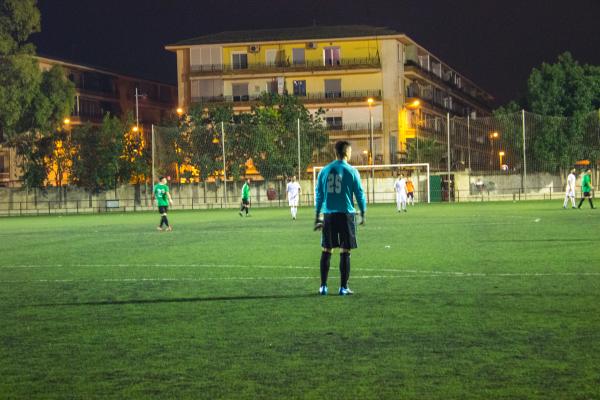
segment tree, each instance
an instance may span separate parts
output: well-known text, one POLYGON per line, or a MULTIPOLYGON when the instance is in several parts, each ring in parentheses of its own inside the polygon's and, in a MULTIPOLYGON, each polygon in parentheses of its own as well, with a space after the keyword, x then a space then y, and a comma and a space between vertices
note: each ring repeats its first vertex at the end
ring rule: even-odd
POLYGON ((417 149, 416 139, 407 143, 407 160, 409 163, 424 162, 430 163, 432 168, 437 169, 441 169, 441 164, 442 160, 446 155, 447 148, 444 144, 437 141, 435 139, 421 138, 418 144, 418 152, 417 149))
POLYGON ((33 53, 33 48, 25 43, 31 34, 40 31, 40 13, 36 6, 37 0, 3 0, 0 3, 0 56, 11 55, 17 54, 21 52, 33 53))
MULTIPOLYGON (((555 172, 569 168, 575 161, 592 156, 592 149, 589 141, 588 122, 590 114, 600 106, 600 68, 593 66, 579 64, 568 52, 560 55, 554 64, 543 63, 540 67, 532 70, 527 83, 527 90, 520 107, 544 117, 528 116, 531 121, 533 118, 539 133, 527 137, 528 167, 532 170, 544 170, 555 172)), ((515 111, 517 103, 512 103, 495 111, 494 115, 512 126, 510 114, 515 111)), ((512 141, 520 152, 522 139, 512 141)), ((511 128, 506 132, 516 134, 521 133, 511 128)))
POLYGON ((313 157, 313 153, 323 147, 328 141, 321 118, 324 111, 320 109, 314 116, 302 105, 296 97, 287 95, 282 96, 266 94, 261 97, 259 106, 253 107, 252 112, 252 122, 254 126, 253 136, 255 141, 253 161, 262 176, 267 180, 283 176, 295 175, 298 167, 298 119, 301 126, 300 163, 301 170, 305 170, 313 157))
POLYGON ((117 184, 120 173, 119 169, 123 151, 124 125, 118 118, 106 114, 101 125, 97 126, 87 124, 74 128, 71 134, 74 148, 71 177, 73 183, 82 188, 92 195, 114 188, 117 184))
POLYGON ((70 167, 70 149, 61 146, 69 146, 68 128, 62 126, 62 120, 73 107, 75 92, 74 85, 67 80, 61 67, 56 66, 40 74, 40 83, 33 91, 35 95, 26 110, 22 110, 21 119, 12 125, 13 129, 9 144, 15 146, 20 159, 20 167, 24 173, 23 181, 26 187, 45 189, 47 175, 50 171, 55 171, 55 181, 58 186, 62 186, 63 174, 58 174, 58 170, 66 172, 70 167), (49 151, 49 145, 53 150, 49 151), (46 175, 42 175, 45 171, 46 175))
POLYGON ((22 180, 25 186, 29 188, 45 189, 46 181, 49 171, 47 160, 51 157, 52 153, 53 145, 52 137, 38 135, 34 132, 28 132, 13 139, 12 144, 15 146, 17 153, 21 155, 21 159, 20 166, 23 172, 22 180))
POLYGON ((151 174, 151 142, 147 141, 144 133, 140 130, 128 129, 133 125, 133 116, 129 113, 124 120, 118 127, 121 143, 122 152, 118 161, 118 173, 117 182, 123 184, 132 182, 136 185, 147 182, 151 174))
POLYGON ((1 0, 0 5, 0 138, 12 138, 15 134, 24 132, 20 123, 24 115, 27 114, 36 95, 41 81, 41 74, 36 61, 32 56, 34 52, 34 47, 26 42, 30 35, 40 30, 40 14, 35 0, 1 0))

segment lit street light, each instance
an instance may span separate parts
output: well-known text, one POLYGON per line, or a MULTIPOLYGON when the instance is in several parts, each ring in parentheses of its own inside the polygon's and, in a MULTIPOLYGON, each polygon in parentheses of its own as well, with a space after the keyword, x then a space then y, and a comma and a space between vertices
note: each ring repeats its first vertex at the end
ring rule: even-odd
POLYGON ((498 131, 492 131, 494 132, 490 132, 488 136, 490 141, 491 147, 490 169, 495 169, 493 168, 495 149, 495 142, 499 139, 500 135, 498 131))
MULTIPOLYGON (((374 130, 373 123, 373 119, 371 107, 374 101, 374 98, 368 98, 367 101, 369 109, 369 113, 370 135, 369 158, 369 165, 374 165, 373 154, 373 128, 374 130)), ((372 196, 372 200, 374 203, 374 168, 371 168, 371 176, 372 196)), ((368 188, 367 191, 368 193, 368 188)))

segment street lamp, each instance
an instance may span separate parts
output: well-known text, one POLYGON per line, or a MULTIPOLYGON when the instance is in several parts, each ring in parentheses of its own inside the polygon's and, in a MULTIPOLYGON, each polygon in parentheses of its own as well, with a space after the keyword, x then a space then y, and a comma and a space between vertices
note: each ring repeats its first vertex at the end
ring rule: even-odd
POLYGON ((184 111, 183 108, 179 107, 178 107, 176 110, 177 115, 181 116, 181 114, 182 116, 184 111))
MULTIPOLYGON (((369 158, 369 165, 374 165, 373 154, 373 128, 374 130, 373 117, 371 107, 374 101, 374 98, 368 98, 367 101, 369 109, 369 113, 370 135, 369 158)), ((374 168, 371 168, 371 175, 372 197, 372 202, 374 202, 375 189, 374 186, 374 168)))
POLYGON ((64 118, 63 122, 64 124, 64 125, 68 126, 71 122, 69 118, 64 118))
POLYGON ((420 108, 420 100, 416 99, 415 99, 405 104, 406 109, 408 109, 416 112, 416 118, 417 120, 415 124, 415 131, 416 153, 416 158, 417 163, 420 162, 419 157, 419 143, 418 132, 419 124, 421 123, 420 108))
POLYGON ((368 98, 367 101, 369 108, 369 117, 370 135, 369 156, 369 164, 373 166, 373 119, 371 107, 374 101, 374 99, 372 98, 368 98))
POLYGON ((500 135, 498 131, 494 131, 489 133, 489 139, 491 143, 491 151, 490 168, 493 169, 493 162, 494 164, 493 158, 494 160, 495 147, 494 143, 499 139, 500 135))

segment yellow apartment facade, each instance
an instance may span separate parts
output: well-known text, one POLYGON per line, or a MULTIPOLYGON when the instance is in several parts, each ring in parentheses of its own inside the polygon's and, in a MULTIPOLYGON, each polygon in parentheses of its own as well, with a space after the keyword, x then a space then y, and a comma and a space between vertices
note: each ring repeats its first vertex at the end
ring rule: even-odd
POLYGON ((327 27, 314 26, 303 28, 226 32, 184 40, 165 47, 177 56, 178 105, 185 109, 194 103, 230 103, 238 111, 248 110, 263 92, 289 94, 299 97, 309 110, 326 109, 325 120, 332 140, 343 138, 350 139, 357 154, 365 152, 370 145, 371 125, 373 134, 372 144, 375 163, 401 162, 405 155, 407 143, 415 137, 417 125, 420 135, 435 135, 435 120, 444 118, 448 112, 453 116, 484 115, 490 114, 493 97, 447 65, 406 35, 386 28, 366 26, 339 26, 327 27))

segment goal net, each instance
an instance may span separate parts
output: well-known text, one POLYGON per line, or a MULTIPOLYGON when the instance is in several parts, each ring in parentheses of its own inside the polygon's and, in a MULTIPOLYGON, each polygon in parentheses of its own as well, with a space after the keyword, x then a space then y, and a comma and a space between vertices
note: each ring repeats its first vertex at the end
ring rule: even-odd
MULTIPOLYGON (((414 186, 414 192, 415 202, 425 202, 429 203, 431 201, 430 188, 430 168, 429 163, 412 163, 410 164, 363 165, 353 165, 358 171, 361 177, 361 181, 368 203, 394 203, 395 199, 394 182, 400 174, 411 180, 414 186)), ((317 177, 324 166, 313 166, 313 195, 316 187, 317 177)))

